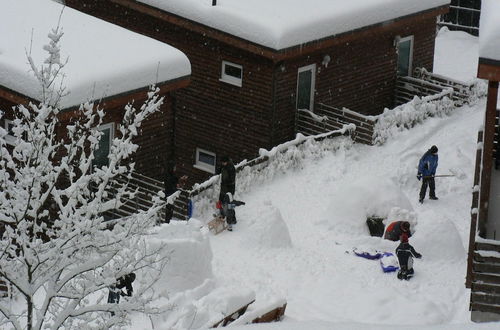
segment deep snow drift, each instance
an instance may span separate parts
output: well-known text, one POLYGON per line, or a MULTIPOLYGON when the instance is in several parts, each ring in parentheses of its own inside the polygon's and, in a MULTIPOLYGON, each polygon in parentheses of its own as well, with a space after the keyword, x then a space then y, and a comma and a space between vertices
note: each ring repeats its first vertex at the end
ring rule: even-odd
MULTIPOLYGON (((201 328, 230 306, 225 301, 239 296, 239 302, 256 299, 249 309, 250 314, 265 305, 285 299, 288 303, 284 320, 280 323, 243 326, 236 323, 230 326, 245 329, 497 329, 499 324, 471 324, 468 306, 470 292, 464 287, 477 131, 482 124, 485 101, 481 99, 478 104, 457 109, 449 116, 431 118, 410 130, 398 133, 381 146, 372 147, 339 141, 334 149, 316 142, 286 151, 293 163, 276 160, 265 172, 238 177, 236 198, 247 202, 236 210, 238 222, 233 231, 214 236, 204 227, 195 235, 200 240, 208 240, 211 252, 198 252, 207 258, 213 257, 210 271, 204 261, 199 265, 207 278, 205 284, 190 280, 191 290, 174 293, 169 297, 180 303, 172 313, 154 322, 156 328, 185 329, 201 328), (378 262, 357 257, 352 252, 353 248, 393 252, 398 243, 370 236, 365 221, 370 214, 387 217, 386 222, 405 219, 411 222, 414 235, 409 241, 424 258, 415 261, 415 277, 409 282, 397 280, 395 273, 383 273, 378 262), (439 147, 439 174, 452 174, 456 176, 436 179, 438 201, 425 200, 423 206, 418 203, 419 182, 416 177, 418 159, 432 144, 439 147)), ((477 63, 477 39, 462 33, 442 30, 437 39, 436 72, 463 80, 473 80, 477 63), (466 42, 468 52, 460 51, 466 42)), ((189 226, 193 231, 210 220, 215 206, 205 201, 195 202, 195 215, 188 223, 171 225, 166 231, 178 231, 180 226, 189 226)), ((144 328, 148 323, 135 318, 132 328, 144 328)))

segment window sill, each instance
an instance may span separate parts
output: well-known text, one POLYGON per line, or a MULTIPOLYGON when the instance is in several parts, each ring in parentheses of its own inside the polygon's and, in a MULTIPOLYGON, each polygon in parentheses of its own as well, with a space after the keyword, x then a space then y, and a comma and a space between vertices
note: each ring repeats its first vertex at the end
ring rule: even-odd
POLYGON ((193 167, 200 170, 213 174, 215 174, 215 167, 207 166, 209 165, 198 164, 194 164, 193 167))
POLYGON ((242 87, 242 82, 241 80, 225 78, 224 79, 223 77, 218 80, 220 81, 229 84, 239 87, 242 87))

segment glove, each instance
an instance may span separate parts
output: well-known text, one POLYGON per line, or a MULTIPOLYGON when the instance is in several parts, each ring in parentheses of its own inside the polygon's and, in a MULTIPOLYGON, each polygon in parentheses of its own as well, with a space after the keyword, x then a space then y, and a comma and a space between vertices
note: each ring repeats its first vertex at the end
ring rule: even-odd
POLYGON ((416 253, 416 258, 418 259, 422 258, 422 255, 418 253, 416 253))
POLYGON ((422 176, 422 174, 420 173, 417 174, 417 179, 420 180, 421 180, 422 176))

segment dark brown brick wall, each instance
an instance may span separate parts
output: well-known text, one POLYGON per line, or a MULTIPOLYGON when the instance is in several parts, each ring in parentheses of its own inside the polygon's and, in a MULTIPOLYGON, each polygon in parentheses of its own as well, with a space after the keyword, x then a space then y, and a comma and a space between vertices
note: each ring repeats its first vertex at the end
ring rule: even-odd
MULTIPOLYGON (((133 141, 139 146, 136 153, 131 160, 136 162, 135 167, 136 171, 144 175, 163 181, 166 164, 167 160, 173 158, 173 144, 174 122, 172 107, 172 98, 168 93, 164 95, 164 102, 159 111, 153 114, 143 122, 139 130, 138 135, 133 141)), ((102 106, 105 112, 103 124, 115 122, 115 134, 117 133, 118 125, 122 123, 126 102, 108 108, 104 102, 102 106)), ((58 135, 62 136, 66 133, 64 128, 74 116, 75 110, 66 110, 61 115, 61 127, 58 131, 58 135)), ((13 103, 0 97, 0 109, 6 111, 6 118, 12 118, 12 110, 13 103)), ((145 98, 134 100, 134 104, 138 108, 143 104, 145 98)), ((3 125, 3 120, 0 124, 3 125)))
POLYGON ((190 87, 175 92, 175 155, 181 174, 189 174, 191 183, 205 179, 210 175, 193 167, 196 147, 214 152, 218 155, 229 154, 236 162, 256 156, 259 148, 269 148, 294 137, 295 103, 297 69, 316 62, 317 68, 315 101, 339 107, 346 107, 365 114, 377 114, 393 104, 394 88, 396 73, 396 49, 392 42, 396 35, 415 35, 413 66, 423 66, 432 71, 435 30, 435 18, 423 20, 417 17, 405 19, 405 24, 397 24, 398 28, 383 28, 371 37, 334 46, 306 55, 275 64, 269 59, 234 47, 228 44, 158 19, 102 0, 66 0, 68 5, 167 43, 183 51, 191 61, 192 74, 190 87), (227 60, 243 66, 243 87, 237 87, 219 81, 222 60, 227 60), (321 65, 325 55, 329 55, 331 60, 327 67, 321 65))
POLYGON ((392 108, 394 99, 394 90, 397 67, 397 56, 394 41, 397 34, 403 37, 414 35, 413 67, 424 67, 432 71, 433 65, 435 34, 435 19, 423 21, 418 19, 408 19, 404 30, 394 29, 375 34, 371 38, 361 39, 325 49, 297 59, 287 60, 280 64, 276 71, 277 86, 276 97, 277 108, 274 138, 275 143, 280 143, 289 139, 294 133, 294 119, 291 114, 295 112, 296 102, 296 89, 298 68, 316 63, 316 80, 315 103, 320 102, 340 108, 344 107, 366 115, 374 115, 382 113, 385 108, 392 108), (325 54, 331 58, 327 66, 322 64, 325 54))
MULTIPOLYGON (((99 6, 85 6, 79 1, 67 1, 68 5, 73 6, 97 16, 165 42, 183 51, 189 57, 192 67, 191 83, 188 87, 175 92, 175 153, 179 174, 189 174, 191 183, 203 181, 211 175, 194 167, 196 148, 206 149, 219 155, 228 154, 235 162, 256 157, 259 147, 268 148, 272 146, 271 138, 272 76, 272 61, 244 52, 220 42, 140 13, 133 13, 128 9, 105 2, 99 2, 99 6), (223 59, 243 66, 243 86, 239 87, 219 81, 223 59)), ((82 1, 91 4, 92 1, 82 1)))
MULTIPOLYGON (((139 146, 136 152, 131 159, 135 164, 135 171, 144 175, 163 181, 167 160, 173 156, 173 122, 172 99, 169 95, 165 95, 164 102, 159 111, 155 112, 143 122, 138 132, 138 136, 132 141, 139 146)), ((121 104, 110 108, 103 105, 105 112, 104 123, 115 122, 115 134, 118 134, 118 127, 122 122, 126 104, 121 104)), ((134 105, 138 108, 142 105, 145 99, 134 100, 134 105)))

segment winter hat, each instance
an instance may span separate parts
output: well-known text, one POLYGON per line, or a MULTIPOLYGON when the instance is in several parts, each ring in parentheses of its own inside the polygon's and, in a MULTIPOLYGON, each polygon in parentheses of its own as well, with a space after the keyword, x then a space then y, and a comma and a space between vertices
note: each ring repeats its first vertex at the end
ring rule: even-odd
POLYGON ((438 150, 437 146, 433 145, 430 149, 431 153, 435 154, 439 151, 438 150))
POLYGON ((229 161, 229 157, 227 155, 223 155, 223 157, 222 155, 220 159, 221 161, 222 162, 227 162, 229 161))
POLYGON ((408 243, 408 235, 404 233, 404 235, 403 233, 400 237, 401 243, 408 243))

